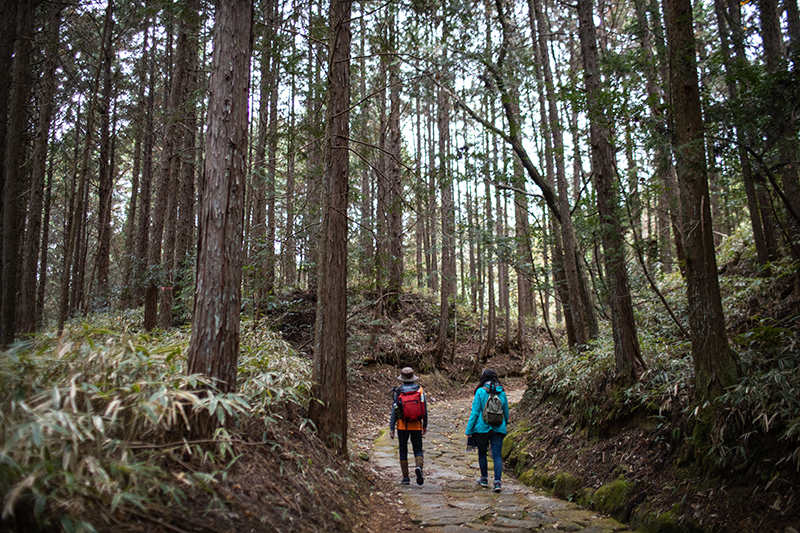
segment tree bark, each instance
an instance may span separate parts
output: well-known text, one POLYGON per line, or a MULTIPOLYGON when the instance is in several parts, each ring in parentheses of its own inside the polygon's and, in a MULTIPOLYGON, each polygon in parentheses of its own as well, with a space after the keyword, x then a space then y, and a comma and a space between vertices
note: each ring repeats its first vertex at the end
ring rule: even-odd
POLYGON ((114 0, 109 0, 106 9, 105 24, 109 26, 104 32, 102 75, 102 81, 103 85, 98 108, 100 115, 100 133, 98 195, 98 245, 95 264, 97 302, 106 305, 109 295, 109 275, 111 243, 112 190, 113 186, 112 163, 110 159, 111 146, 110 125, 111 121, 112 77, 112 65, 114 58, 113 43, 114 21, 114 0))
MULTIPOLYGON (((456 275, 454 207, 453 200, 453 185, 450 173, 448 141, 450 137, 450 100, 446 91, 441 86, 438 91, 437 104, 437 115, 439 163, 437 175, 440 187, 441 197, 441 219, 442 241, 441 266, 440 307, 439 325, 437 339, 433 352, 436 368, 442 368, 442 359, 447 345, 447 333, 450 320, 450 308, 455 295, 456 275)), ((449 31, 448 9, 443 5, 442 22, 442 42, 447 42, 449 38, 449 31)), ((442 55, 442 66, 447 64, 447 51, 443 48, 442 55)), ((449 74, 445 65, 442 74, 445 80, 449 80, 449 74)))
MULTIPOLYGON (((25 159, 23 139, 27 121, 27 103, 29 98, 31 45, 33 36, 34 14, 35 6, 32 0, 25 0, 19 5, 13 66, 7 133, 4 158, 4 177, 2 206, 3 210, 2 221, 2 269, 0 291, 0 346, 8 346, 14 341, 17 298, 17 279, 19 244, 19 234, 22 227, 17 215, 23 208, 19 204, 24 182, 23 163, 25 159)), ((0 120, 5 121, 5 115, 0 120)))
POLYGON ((193 288, 186 283, 191 277, 190 269, 196 252, 193 246, 195 229, 197 186, 196 180, 198 152, 197 141, 198 117, 198 106, 197 99, 199 63, 199 36, 200 29, 199 0, 192 0, 187 3, 187 14, 182 18, 186 25, 187 52, 185 58, 185 95, 181 115, 183 122, 183 134, 181 156, 181 176, 179 180, 178 219, 177 236, 175 253, 176 271, 172 285, 174 298, 178 300, 190 299, 193 288))
MULTIPOLYGON (((387 200, 386 227, 388 233, 387 244, 388 277, 386 290, 388 294, 387 303, 390 313, 396 314, 399 310, 399 297, 401 292, 404 268, 402 243, 403 233, 403 188, 401 166, 400 98, 401 84, 399 74, 400 65, 399 58, 393 54, 389 58, 388 72, 390 91, 390 107, 387 126, 386 165, 387 200)), ((396 21, 392 13, 389 24, 389 34, 390 52, 396 51, 396 21)))
MULTIPOLYGON (((23 264, 21 284, 21 299, 19 329, 20 333, 34 333, 37 327, 37 277, 42 227, 42 214, 44 198, 48 148, 56 85, 55 73, 58 49, 61 7, 54 3, 49 8, 45 33, 46 51, 42 75, 42 84, 37 131, 34 144, 28 219, 23 256, 23 264)), ((44 271, 38 271, 40 279, 44 276, 44 271)))
POLYGON ((686 277, 693 362, 695 373, 696 401, 700 404, 715 397, 738 380, 737 359, 728 344, 717 275, 703 138, 703 126, 696 65, 691 2, 687 0, 666 0, 670 75, 671 103, 673 110, 678 176, 682 206, 686 261, 686 277))
MULTIPOLYGON (((549 127, 553 140, 553 150, 555 162, 555 180, 557 185, 559 206, 561 214, 560 230, 564 261, 563 265, 568 299, 562 302, 571 319, 571 328, 574 335, 570 346, 588 346, 589 338, 587 330, 586 308, 581 299, 578 258, 579 252, 573 226, 564 158, 564 148, 563 137, 555 93, 555 89, 548 51, 548 37, 550 31, 544 16, 540 0, 528 0, 532 27, 535 21, 538 26, 538 31, 532 31, 538 38, 538 52, 542 69, 548 105, 549 127)), ((589 306, 589 310, 593 312, 593 307, 589 306)))
MULTIPOLYGON (((148 273, 146 266, 149 254, 149 235, 151 224, 151 215, 153 168, 154 128, 154 112, 155 90, 156 85, 154 53, 151 49, 146 61, 149 71, 148 92, 145 104, 144 114, 143 149, 142 173, 139 196, 140 207, 138 212, 137 221, 136 251, 134 259, 133 278, 135 286, 135 295, 137 300, 143 296, 146 291, 148 273)), ((154 312, 149 313, 145 312, 145 316, 154 316, 154 312)), ((155 327, 147 324, 144 329, 155 327)), ((153 301, 148 303, 153 306, 153 301)))
POLYGON ((37 329, 41 328, 44 324, 44 317, 45 297, 47 286, 48 259, 50 227, 50 220, 53 176, 54 172, 54 157, 51 151, 45 194, 44 205, 44 212, 42 224, 42 233, 40 258, 39 267, 39 274, 36 311, 36 325, 37 329))
POLYGON ((309 417, 316 425, 318 432, 328 445, 343 455, 348 454, 347 439, 347 356, 346 347, 347 232, 348 187, 349 175, 349 138, 351 19, 352 2, 348 0, 331 0, 329 15, 330 26, 328 70, 329 74, 325 145, 326 167, 324 178, 325 200, 318 281, 317 316, 315 326, 315 350, 313 372, 312 401, 309 408, 309 417))
MULTIPOLYGON (((0 155, 5 156, 7 139, 8 124, 7 120, 11 90, 14 43, 16 36, 17 10, 21 2, 9 1, 0 3, 0 155)), ((0 216, 0 272, 2 268, 2 263, 4 244, 4 217, 0 216)), ((5 164, 0 164, 0 192, 4 192, 5 180, 5 164)), ((0 281, 0 303, 2 300, 2 281, 0 281)), ((5 213, 5 206, 0 199, 0 205, 5 213)), ((3 328, 0 324, 0 333, 3 328)))
MULTIPOLYGON (((239 349, 242 261, 243 204, 248 138, 248 100, 253 21, 253 2, 240 0, 220 0, 217 6, 214 30, 214 53, 210 73, 205 169, 200 216, 200 235, 192 333, 187 355, 189 374, 200 373, 214 380, 220 392, 235 392, 239 349)), ((198 421, 197 434, 211 433, 211 418, 198 421)))
POLYGON ((148 22, 144 28, 144 32, 141 57, 138 65, 137 112, 133 120, 133 130, 135 134, 133 153, 131 188, 131 196, 128 203, 124 229, 125 239, 123 261, 123 278, 122 283, 124 294, 124 305, 129 308, 135 307, 134 273, 136 269, 135 265, 136 251, 137 217, 140 199, 139 193, 142 161, 142 136, 144 132, 144 111, 146 107, 145 89, 147 82, 148 32, 149 32, 148 22))
POLYGON ((579 32, 584 68, 584 79, 589 109, 592 169, 594 176, 606 273, 612 286, 610 298, 615 352, 616 377, 624 381, 635 381, 645 367, 641 355, 638 340, 626 265, 620 220, 618 190, 615 174, 614 149, 610 143, 611 133, 607 123, 606 113, 602 107, 602 94, 592 0, 578 0, 579 32))

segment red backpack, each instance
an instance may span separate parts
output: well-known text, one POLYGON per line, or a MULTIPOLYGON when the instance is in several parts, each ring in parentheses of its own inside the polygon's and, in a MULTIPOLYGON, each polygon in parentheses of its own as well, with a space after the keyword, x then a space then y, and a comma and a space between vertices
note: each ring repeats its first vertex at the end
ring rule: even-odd
POLYGON ((422 420, 426 413, 426 406, 421 388, 414 391, 399 394, 396 408, 398 418, 401 418, 407 422, 422 420))

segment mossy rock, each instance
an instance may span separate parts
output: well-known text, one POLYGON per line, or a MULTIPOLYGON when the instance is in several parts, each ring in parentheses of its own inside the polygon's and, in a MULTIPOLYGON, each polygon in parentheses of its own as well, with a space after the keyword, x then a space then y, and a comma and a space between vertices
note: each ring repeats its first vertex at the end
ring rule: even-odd
POLYGON ((536 468, 529 468, 521 472, 518 476, 518 481, 527 486, 538 487, 549 491, 553 488, 556 478, 543 472, 539 472, 536 468))
POLYGON ((560 499, 572 501, 575 494, 581 487, 582 483, 580 479, 568 473, 561 473, 556 478, 553 487, 553 494, 560 499))
POLYGON ((523 484, 527 486, 533 485, 532 479, 536 474, 536 470, 532 468, 524 471, 518 476, 518 481, 523 484))
POLYGON ((549 491, 552 491, 555 483, 555 477, 544 473, 540 473, 534 475, 531 479, 532 483, 531 484, 549 491))
POLYGON ((511 433, 507 434, 503 441, 501 455, 504 460, 508 460, 508 459, 512 452, 517 448, 518 442, 518 435, 511 433))
POLYGON ((680 504, 675 504, 670 510, 662 513, 658 513, 644 510, 637 511, 631 519, 631 526, 637 531, 643 533, 704 533, 705 529, 690 520, 687 520, 680 511, 680 504))
POLYGON ((593 504, 595 494, 595 490, 590 487, 586 487, 579 491, 576 499, 576 503, 583 507, 587 508, 591 508, 593 504))
POLYGON ((602 486, 595 492, 593 509, 594 509, 621 522, 627 522, 628 518, 626 511, 627 503, 633 495, 635 489, 634 485, 623 478, 620 478, 607 485, 602 486))

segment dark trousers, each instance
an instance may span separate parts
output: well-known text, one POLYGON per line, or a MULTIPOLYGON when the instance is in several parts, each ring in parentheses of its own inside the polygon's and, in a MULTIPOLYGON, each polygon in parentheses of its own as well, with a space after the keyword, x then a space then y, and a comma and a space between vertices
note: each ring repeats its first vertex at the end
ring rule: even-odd
POLYGON ((397 433, 399 445, 399 453, 400 461, 408 461, 408 441, 410 437, 413 450, 414 457, 423 457, 422 440, 422 430, 402 430, 398 429, 397 433))
POLYGON ((486 478, 488 474, 488 468, 487 452, 490 447, 493 461, 494 478, 497 482, 501 479, 502 471, 502 458, 501 456, 502 446, 505 434, 490 431, 487 433, 475 433, 474 435, 478 450, 478 457, 481 477, 486 478))

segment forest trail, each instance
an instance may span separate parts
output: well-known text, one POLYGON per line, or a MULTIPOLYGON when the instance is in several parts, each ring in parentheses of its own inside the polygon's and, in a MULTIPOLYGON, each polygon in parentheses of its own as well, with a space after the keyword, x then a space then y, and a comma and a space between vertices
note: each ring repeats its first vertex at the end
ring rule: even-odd
MULTIPOLYGON (((400 476, 397 439, 391 440, 387 431, 377 439, 372 450, 372 461, 384 477, 394 481, 398 498, 402 501, 408 521, 407 530, 418 529, 430 533, 464 533, 569 532, 602 533, 616 531, 629 531, 626 526, 614 520, 599 516, 572 503, 556 499, 517 482, 512 475, 504 470, 502 492, 496 493, 478 486, 479 470, 476 452, 467 453, 464 429, 470 413, 472 396, 439 402, 429 396, 429 418, 428 431, 424 438, 425 464, 425 481, 423 486, 416 485, 413 476, 411 486, 399 485, 400 476)), ((513 404, 521 398, 523 389, 507 391, 513 420, 514 413, 513 404)), ((489 456, 489 472, 491 478, 492 464, 489 456)))

